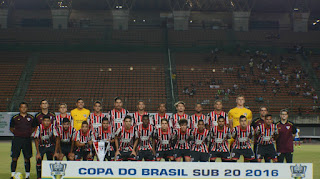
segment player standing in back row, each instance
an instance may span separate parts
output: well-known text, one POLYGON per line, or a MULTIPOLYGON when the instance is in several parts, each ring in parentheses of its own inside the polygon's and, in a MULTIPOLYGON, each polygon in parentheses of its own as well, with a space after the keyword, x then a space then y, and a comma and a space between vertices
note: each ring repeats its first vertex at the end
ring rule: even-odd
POLYGON ((91 130, 93 131, 97 130, 98 127, 102 126, 102 119, 107 116, 106 115, 102 113, 101 108, 102 110, 102 105, 100 101, 95 101, 93 106, 94 112, 89 115, 88 122, 91 130))
POLYGON ((223 105, 221 100, 216 100, 214 103, 214 111, 212 111, 209 113, 208 114, 207 119, 208 117, 207 121, 208 119, 208 125, 205 127, 209 130, 213 127, 218 125, 218 119, 221 115, 222 116, 225 118, 225 122, 228 127, 229 125, 229 123, 228 114, 221 109, 223 109, 223 105))
POLYGON ((71 111, 71 115, 73 119, 73 126, 77 131, 81 129, 83 121, 86 121, 87 123, 87 120, 90 114, 90 111, 88 109, 84 108, 84 100, 82 98, 78 98, 76 102, 76 104, 77 108, 76 108, 71 111))
POLYGON ((190 120, 189 115, 185 114, 185 103, 183 101, 179 101, 177 102, 176 102, 174 106, 176 107, 177 113, 172 116, 172 125, 173 129, 177 129, 180 128, 179 124, 179 120, 182 119, 182 118, 187 120, 188 122, 188 128, 192 127, 190 125, 190 120))
MULTIPOLYGON (((157 113, 152 116, 153 120, 152 119, 152 124, 155 128, 156 129, 161 128, 161 119, 165 118, 166 119, 169 121, 171 121, 171 115, 170 117, 167 113, 166 115, 166 104, 164 103, 160 103, 158 107, 158 113, 157 113)), ((170 128, 173 128, 170 125, 169 123, 170 128)))
POLYGON ((199 120, 203 120, 206 125, 207 123, 207 116, 202 113, 203 109, 201 104, 199 103, 198 102, 195 106, 195 115, 194 113, 191 117, 190 115, 190 125, 191 129, 193 129, 197 128, 197 125, 199 120))
POLYGON ((50 120, 52 124, 54 124, 55 118, 55 114, 54 112, 50 112, 49 109, 49 105, 48 100, 44 99, 40 101, 40 107, 41 111, 36 114, 35 117, 37 120, 37 125, 39 126, 42 122, 44 116, 46 115, 50 117, 50 120))
POLYGON ((137 106, 137 110, 133 115, 133 122, 135 126, 137 126, 141 124, 142 124, 142 118, 144 115, 148 115, 148 114, 145 110, 145 106, 146 108, 144 101, 140 100, 140 102, 139 100, 137 106))
POLYGON ((109 116, 110 122, 115 132, 116 130, 122 126, 123 126, 124 120, 124 119, 129 113, 129 111, 123 108, 123 103, 121 98, 117 97, 114 100, 114 109, 113 109, 107 113, 109 113, 109 116))

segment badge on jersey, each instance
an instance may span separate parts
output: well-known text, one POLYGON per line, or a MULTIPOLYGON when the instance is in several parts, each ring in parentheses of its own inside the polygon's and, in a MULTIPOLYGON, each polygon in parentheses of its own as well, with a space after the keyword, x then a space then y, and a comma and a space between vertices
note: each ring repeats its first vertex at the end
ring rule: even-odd
POLYGON ((290 127, 290 126, 286 126, 286 127, 289 131, 290 127))
POLYGON ((27 118, 28 122, 32 121, 31 120, 31 118, 27 118))

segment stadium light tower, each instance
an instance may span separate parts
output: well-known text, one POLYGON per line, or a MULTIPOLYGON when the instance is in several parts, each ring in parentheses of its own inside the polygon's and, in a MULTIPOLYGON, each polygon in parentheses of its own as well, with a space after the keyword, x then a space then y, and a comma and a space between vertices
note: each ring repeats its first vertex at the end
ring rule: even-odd
POLYGON ((135 3, 135 0, 106 0, 107 3, 109 7, 112 12, 113 18, 113 29, 116 30, 128 30, 128 26, 130 10, 131 10, 135 3))
POLYGON ((14 6, 14 1, 12 0, 0 0, 0 28, 5 29, 7 28, 7 23, 8 15, 10 8, 14 6))
POLYGON ((72 0, 47 0, 47 2, 51 10, 53 26, 54 29, 67 29, 68 27, 68 23, 69 17, 71 13, 72 7, 72 0))

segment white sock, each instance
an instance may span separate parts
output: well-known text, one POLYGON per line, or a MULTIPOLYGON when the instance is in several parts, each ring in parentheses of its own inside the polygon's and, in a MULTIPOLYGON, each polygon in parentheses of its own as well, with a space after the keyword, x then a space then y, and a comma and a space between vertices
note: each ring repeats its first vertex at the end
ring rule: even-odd
POLYGON ((25 178, 31 177, 30 176, 30 172, 26 172, 26 174, 25 178))
POLYGON ((15 174, 15 172, 11 172, 11 173, 12 178, 15 174))

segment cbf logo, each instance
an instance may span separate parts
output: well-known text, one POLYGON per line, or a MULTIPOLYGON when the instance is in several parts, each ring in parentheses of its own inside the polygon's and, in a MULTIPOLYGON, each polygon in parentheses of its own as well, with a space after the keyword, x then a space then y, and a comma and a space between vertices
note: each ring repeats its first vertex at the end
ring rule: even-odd
POLYGON ((300 163, 299 165, 297 164, 294 166, 290 166, 291 172, 291 176, 294 178, 304 178, 305 176, 306 171, 307 167, 308 166, 302 166, 300 163))
POLYGON ((65 173, 65 172, 67 164, 62 164, 60 161, 59 163, 55 162, 54 164, 50 164, 51 175, 55 178, 53 179, 61 179, 63 175, 64 177, 65 173))

